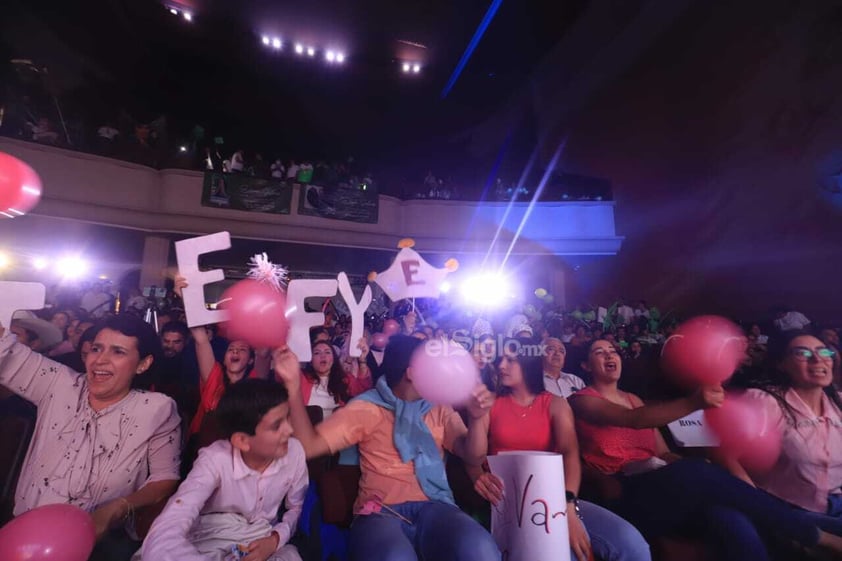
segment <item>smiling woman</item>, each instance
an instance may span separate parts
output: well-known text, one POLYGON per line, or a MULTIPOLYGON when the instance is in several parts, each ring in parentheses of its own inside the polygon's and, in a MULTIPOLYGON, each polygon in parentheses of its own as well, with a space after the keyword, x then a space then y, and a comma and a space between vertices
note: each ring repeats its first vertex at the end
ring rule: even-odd
POLYGON ((15 497, 15 516, 45 504, 73 504, 91 513, 95 523, 99 542, 92 559, 125 559, 137 545, 132 516, 136 509, 164 501, 175 489, 178 481, 181 438, 180 421, 174 402, 164 395, 131 389, 134 377, 148 370, 161 350, 153 328, 135 316, 121 315, 106 319, 97 326, 91 350, 86 359, 86 373, 81 375, 60 364, 34 353, 10 335, 0 338, 0 383, 38 407, 37 424, 19 479, 15 497), (111 549, 116 542, 126 552, 121 556, 111 549))
POLYGON ((819 339, 805 332, 794 330, 770 340, 769 357, 770 364, 769 381, 762 389, 748 390, 747 395, 783 433, 781 456, 770 471, 763 473, 747 473, 741 465, 729 461, 727 467, 735 475, 789 503, 813 513, 821 527, 842 534, 842 447, 842 398, 832 379, 834 352, 819 339))

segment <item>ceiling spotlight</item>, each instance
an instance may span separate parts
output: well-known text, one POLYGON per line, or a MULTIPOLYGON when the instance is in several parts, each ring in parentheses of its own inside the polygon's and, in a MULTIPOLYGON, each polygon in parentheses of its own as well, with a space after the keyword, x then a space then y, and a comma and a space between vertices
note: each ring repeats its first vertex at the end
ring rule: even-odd
POLYGON ((315 48, 311 47, 308 47, 307 50, 307 55, 311 57, 313 57, 315 54, 315 48))
POLYGON ((8 267, 11 263, 11 259, 6 253, 0 252, 0 269, 2 269, 8 267))
POLYGON ((342 64, 340 63, 344 63, 345 59, 345 57, 344 53, 340 52, 336 54, 336 62, 342 64))
POLYGON ((419 73, 421 69, 421 68, 420 64, 417 64, 417 63, 413 65, 412 69, 413 73, 419 73))
POLYGON ((297 43, 294 48, 296 54, 301 54, 304 52, 304 48, 301 44, 297 43))
POLYGON ((278 38, 273 38, 272 43, 272 47, 275 49, 279 49, 282 47, 282 43, 280 39, 278 38))
POLYGON ((334 62, 336 59, 336 53, 333 52, 335 51, 329 50, 325 52, 325 59, 329 62, 334 62))
POLYGON ((179 147, 179 151, 183 153, 187 151, 187 147, 183 145, 179 147))
POLYGON ((178 10, 174 8, 170 8, 169 11, 172 15, 178 15, 178 10))
POLYGON ((270 38, 267 36, 262 36, 261 40, 262 40, 263 45, 268 46, 270 45, 270 38))
POLYGON ((405 62, 402 66, 402 70, 404 73, 408 73, 409 72, 411 67, 410 64, 405 62))
POLYGON ((62 276, 68 278, 76 278, 80 277, 86 273, 89 265, 83 260, 78 257, 66 257, 57 262, 57 272, 62 276))
POLYGON ((184 19, 189 22, 192 22, 192 14, 189 12, 184 12, 183 15, 184 19))
POLYGON ((32 266, 37 270, 43 270, 49 265, 48 260, 42 257, 36 257, 32 259, 32 266))

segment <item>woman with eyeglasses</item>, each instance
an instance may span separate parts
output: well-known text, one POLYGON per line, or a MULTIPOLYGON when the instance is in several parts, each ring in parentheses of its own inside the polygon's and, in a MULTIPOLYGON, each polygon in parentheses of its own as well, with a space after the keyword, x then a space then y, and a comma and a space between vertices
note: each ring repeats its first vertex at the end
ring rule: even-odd
POLYGON ((819 339, 803 331, 789 331, 770 341, 769 357, 770 361, 769 380, 757 389, 750 389, 746 393, 781 430, 783 436, 781 455, 771 470, 764 473, 749 473, 738 462, 728 462, 728 468, 734 475, 808 513, 818 526, 832 533, 842 534, 842 417, 842 398, 832 379, 833 361, 836 353, 819 339))
POLYGON ((619 494, 608 501, 611 508, 635 525, 647 537, 669 535, 691 527, 701 532, 707 544, 716 549, 720 559, 766 561, 770 557, 760 533, 789 544, 793 543, 808 548, 821 548, 842 559, 842 538, 826 530, 804 511, 794 509, 779 499, 746 483, 719 467, 702 460, 684 459, 669 451, 657 428, 699 409, 720 406, 725 396, 721 387, 703 387, 693 396, 660 404, 646 405, 636 396, 619 390, 617 386, 622 370, 622 360, 616 348, 606 340, 596 340, 590 346, 583 367, 592 376, 592 385, 568 398, 576 417, 576 426, 585 469, 611 478, 619 484, 619 494))

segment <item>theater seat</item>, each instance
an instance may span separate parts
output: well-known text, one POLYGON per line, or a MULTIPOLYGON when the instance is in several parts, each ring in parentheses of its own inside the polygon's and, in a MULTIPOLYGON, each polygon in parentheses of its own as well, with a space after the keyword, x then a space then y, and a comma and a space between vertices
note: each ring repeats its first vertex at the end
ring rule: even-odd
POLYGON ((318 482, 318 492, 322 509, 322 519, 324 523, 333 524, 342 528, 349 528, 353 518, 353 504, 357 496, 361 471, 359 466, 345 465, 337 465, 322 474, 318 482))
POLYGON ((0 527, 11 519, 15 504, 15 491, 26 454, 35 424, 35 414, 21 409, 17 403, 13 404, 11 400, 22 400, 14 395, 0 402, 0 486, 0 527))

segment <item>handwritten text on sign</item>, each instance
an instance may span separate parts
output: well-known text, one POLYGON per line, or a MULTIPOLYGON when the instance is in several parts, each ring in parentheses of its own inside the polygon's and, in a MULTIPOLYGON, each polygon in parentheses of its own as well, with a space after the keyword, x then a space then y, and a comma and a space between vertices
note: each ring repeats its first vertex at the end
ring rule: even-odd
POLYGON ((567 513, 562 456, 557 454, 536 452, 507 452, 487 457, 492 472, 504 481, 504 498, 492 511, 492 534, 507 561, 570 561, 567 513))

